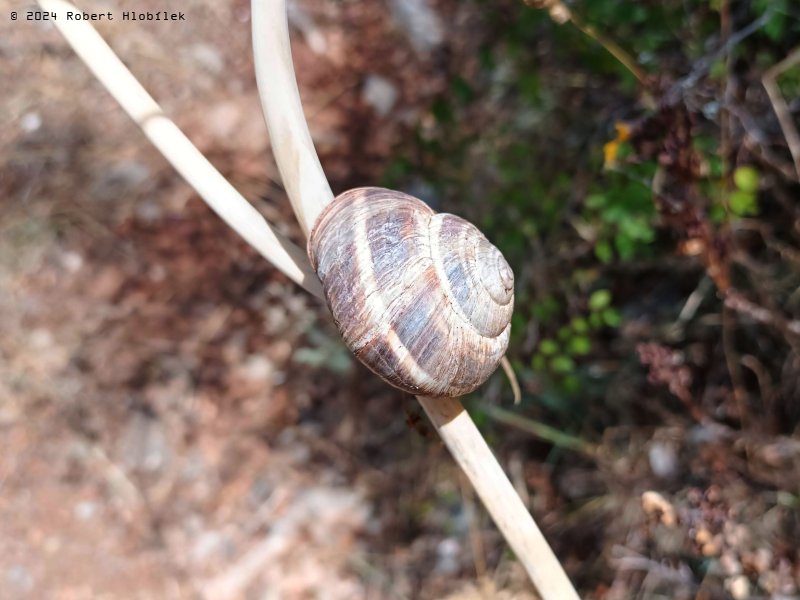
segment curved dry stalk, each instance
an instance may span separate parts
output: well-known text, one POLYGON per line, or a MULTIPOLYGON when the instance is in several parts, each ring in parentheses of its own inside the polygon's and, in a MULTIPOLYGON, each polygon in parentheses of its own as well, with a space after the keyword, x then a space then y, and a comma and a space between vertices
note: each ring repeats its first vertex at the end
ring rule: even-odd
POLYGON ((318 159, 303 111, 292 61, 285 1, 252 1, 252 37, 257 84, 275 158, 286 190, 300 225, 308 235, 323 207, 333 201, 333 194, 318 159))
POLYGON ((770 99, 787 142, 793 160, 798 182, 800 180, 800 136, 792 118, 791 113, 777 83, 778 77, 787 70, 800 62, 800 46, 791 52, 787 57, 771 68, 764 75, 762 81, 770 99))
POLYGON ((58 17, 53 23, 63 35, 76 53, 134 121, 140 126, 146 136, 210 207, 231 227, 266 259, 291 279, 316 296, 322 298, 322 289, 304 251, 277 230, 224 178, 169 118, 165 116, 161 108, 130 72, 88 21, 66 20, 66 11, 78 12, 77 8, 63 0, 37 0, 43 10, 57 13, 58 17))
MULTIPOLYGON (((303 112, 292 63, 285 0, 252 0, 252 19, 255 60, 259 89, 276 159, 288 194, 302 227, 309 232, 322 209, 332 200, 330 188, 317 158, 303 112)), ((524 567, 544 600, 570 600, 579 598, 560 564, 469 415, 459 400, 417 396, 445 444, 470 481, 498 527, 524 567)))

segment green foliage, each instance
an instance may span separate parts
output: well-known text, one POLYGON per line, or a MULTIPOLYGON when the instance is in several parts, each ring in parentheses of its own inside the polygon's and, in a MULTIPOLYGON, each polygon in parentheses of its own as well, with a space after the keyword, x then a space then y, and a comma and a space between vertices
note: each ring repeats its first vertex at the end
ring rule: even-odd
MULTIPOLYGON (((544 338, 540 341, 536 352, 531 359, 531 366, 536 372, 551 378, 553 383, 564 393, 573 393, 579 389, 581 380, 578 374, 581 359, 590 356, 594 347, 592 331, 597 331, 605 327, 614 328, 621 324, 622 318, 618 311, 612 307, 612 295, 608 289, 597 289, 585 300, 588 311, 585 315, 575 316, 554 330, 556 334, 544 338)), ((554 319, 556 313, 550 312, 550 323, 564 323, 554 319)))
POLYGON ((768 20, 763 29, 765 34, 774 41, 780 41, 784 36, 787 26, 787 13, 789 9, 789 0, 753 0, 752 5, 753 10, 759 17, 769 11, 771 15, 768 20))
POLYGON ((795 66, 787 69, 781 73, 777 81, 781 92, 785 99, 791 99, 800 97, 800 65, 795 65, 795 66))
POLYGON ((737 216, 745 216, 757 214, 758 210, 757 199, 755 194, 739 190, 732 192, 729 198, 729 204, 732 213, 737 216))
POLYGON ((737 189, 730 194, 729 199, 730 210, 734 215, 739 217, 758 214, 757 192, 759 187, 759 173, 754 167, 748 166, 738 167, 734 172, 733 178, 737 189))
POLYGON ((609 290, 601 289, 593 292, 589 299, 588 305, 591 311, 599 311, 604 309, 610 305, 611 301, 611 294, 609 290))
POLYGON ((559 349, 558 345, 555 341, 548 339, 544 339, 540 344, 539 349, 540 353, 546 356, 554 355, 558 353, 559 349))
POLYGON ((596 256, 602 263, 607 264, 613 261, 615 254, 623 261, 630 260, 646 253, 647 247, 655 240, 655 230, 653 224, 655 213, 652 198, 652 191, 637 181, 630 181, 620 176, 607 178, 612 185, 601 191, 588 195, 585 202, 588 219, 596 224, 597 234, 594 250, 596 256))
POLYGON ((758 191, 759 183, 759 173, 753 166, 744 166, 736 169, 734 173, 734 182, 737 188, 743 192, 754 194, 758 191))
MULTIPOLYGON (((532 354, 522 357, 521 377, 535 375, 543 388, 537 402, 560 411, 573 391, 597 384, 597 397, 604 393, 589 366, 599 355, 614 354, 604 342, 624 320, 610 291, 617 277, 648 261, 675 255, 675 237, 665 228, 653 191, 657 173, 663 173, 670 152, 695 151, 698 169, 693 183, 715 224, 759 213, 758 194, 767 192, 755 167, 731 168, 721 149, 715 102, 708 102, 708 118, 691 105, 693 122, 690 133, 692 148, 658 149, 665 138, 653 113, 662 90, 689 73, 719 47, 720 3, 713 0, 689 0, 679 3, 578 0, 567 4, 581 26, 554 23, 548 11, 524 7, 521 1, 466 0, 478 4, 486 35, 469 60, 448 63, 449 80, 416 130, 412 145, 386 168, 391 187, 400 187, 415 177, 431 183, 442 200, 442 208, 472 218, 504 254, 518 275, 511 355, 530 335, 535 321, 542 338, 532 354), (655 81, 647 91, 599 40, 598 36, 617 43, 655 81), (655 133, 638 128, 641 123, 654 123, 655 133)), ((793 45, 764 41, 780 30, 785 34, 800 26, 788 8, 792 0, 756 0, 736 8, 736 28, 769 10, 769 30, 760 30, 736 46, 733 64, 749 62, 762 71, 784 57, 793 45), (750 57, 750 41, 761 40, 750 57)), ((729 72, 727 55, 713 62, 702 90, 724 89, 729 72)), ((787 71, 778 81, 785 93, 800 89, 800 68, 787 71)))

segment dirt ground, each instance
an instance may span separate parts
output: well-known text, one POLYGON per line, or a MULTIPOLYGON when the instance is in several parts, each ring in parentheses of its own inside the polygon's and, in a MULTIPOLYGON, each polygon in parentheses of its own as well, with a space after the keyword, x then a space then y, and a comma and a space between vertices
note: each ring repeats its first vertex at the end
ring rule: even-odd
MULTIPOLYGON (((0 1, 0 203, 0 599, 177 598, 343 599, 374 598, 535 598, 526 578, 409 397, 389 389, 347 356, 323 307, 274 270, 232 233, 177 176, 82 65, 52 26, 7 19, 15 3, 0 1)), ((634 586, 646 598, 747 598, 753 580, 776 598, 798 598, 800 519, 795 497, 774 491, 780 481, 800 481, 800 443, 796 438, 735 435, 723 425, 680 426, 667 416, 662 427, 641 430, 625 423, 609 430, 593 456, 579 456, 557 471, 537 459, 544 451, 531 441, 509 435, 500 456, 569 572, 589 598, 626 598, 634 586), (661 558, 677 554, 687 557, 685 563, 661 558)), ((335 191, 375 182, 411 123, 428 118, 430 100, 447 84, 441 53, 410 36, 382 3, 300 1, 292 4, 295 65, 312 134, 335 191)), ((166 111, 232 183, 270 219, 300 243, 300 235, 276 174, 256 92, 250 48, 249 2, 194 0, 180 4, 188 23, 98 23, 96 27, 166 111)), ((445 0, 434 4, 452 36, 465 35, 473 10, 445 0)), ((93 0, 80 5, 87 11, 121 10, 115 3, 93 0)), ((136 10, 165 10, 163 3, 139 0, 136 10)))
MULTIPOLYGON (((458 476, 443 449, 405 423, 414 404, 364 374, 340 347, 322 307, 261 260, 199 201, 101 88, 51 25, 8 20, 10 5, 3 3, 0 74, 3 82, 2 193, 0 292, 0 598, 320 598, 437 597, 474 580, 465 534, 473 520, 463 510, 458 476)), ((169 114, 225 175, 272 220, 300 239, 276 176, 255 89, 250 47, 249 3, 183 3, 188 23, 98 23, 97 28, 169 114)), ((333 183, 340 188, 375 178, 406 120, 438 86, 434 74, 418 83, 413 78, 432 70, 430 58, 417 56, 380 6, 305 2, 294 5, 295 60, 314 137, 333 183), (405 114, 400 119, 380 117, 362 95, 365 77, 392 73, 405 114)), ((498 557, 498 585, 527 589, 517 567, 498 557)), ((121 8, 108 2, 84 2, 80 7, 90 12, 121 8)), ((476 523, 497 547, 497 536, 483 516, 476 523)), ((136 10, 161 10, 165 6, 145 0, 136 10)))

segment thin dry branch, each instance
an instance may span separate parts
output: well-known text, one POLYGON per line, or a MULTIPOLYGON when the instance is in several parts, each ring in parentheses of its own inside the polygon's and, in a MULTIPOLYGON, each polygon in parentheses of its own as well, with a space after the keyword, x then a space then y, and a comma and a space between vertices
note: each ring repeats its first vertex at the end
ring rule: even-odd
MULTIPOLYGON (((303 112, 292 64, 285 0, 252 0, 252 21, 256 71, 265 115, 272 139, 272 145, 285 187, 302 227, 307 231, 311 230, 318 215, 332 199, 330 188, 317 158, 303 112)), ((570 600, 579 598, 557 559, 472 420, 459 400, 417 396, 420 402, 456 461, 467 476, 495 522, 522 564, 544 600, 570 600)))
POLYGON ((52 21, 84 63, 138 125, 153 144, 211 208, 231 227, 266 259, 290 278, 315 296, 322 298, 321 285, 309 263, 305 252, 277 230, 225 179, 191 142, 188 138, 163 112, 161 108, 142 86, 88 21, 67 20, 66 11, 79 12, 72 4, 62 0, 37 0, 43 10, 57 13, 58 18, 52 21))
POLYGON ((565 4, 559 0, 523 0, 525 4, 534 8, 548 10, 552 20, 558 24, 570 22, 578 29, 601 45, 604 49, 616 59, 646 88, 648 84, 648 78, 646 74, 631 55, 612 39, 605 35, 590 24, 586 23, 579 17, 565 4))
POLYGON ((800 136, 793 120, 791 113, 781 92, 777 82, 778 77, 787 70, 800 62, 800 46, 790 53, 787 57, 767 71, 764 75, 762 81, 770 99, 787 142, 793 159, 798 181, 800 181, 800 136))

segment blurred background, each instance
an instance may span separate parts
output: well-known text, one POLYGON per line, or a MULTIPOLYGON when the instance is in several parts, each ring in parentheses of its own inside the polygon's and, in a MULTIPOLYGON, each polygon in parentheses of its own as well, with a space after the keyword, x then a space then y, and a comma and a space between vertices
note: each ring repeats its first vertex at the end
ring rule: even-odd
MULTIPOLYGON (((478 224, 516 270, 516 307, 509 355, 524 390, 517 406, 501 373, 464 401, 584 598, 800 598, 800 323, 800 6, 793 0, 552 0, 297 0, 289 2, 295 64, 312 135, 335 193, 359 185, 394 186, 478 224)), ((322 305, 287 280, 229 231, 155 151, 49 24, 8 18, 32 7, 0 1, 0 203, 0 598, 325 598, 536 598, 525 577, 412 398, 389 388, 349 357, 322 305)), ((254 85, 248 1, 85 1, 86 12, 184 10, 184 22, 99 22, 97 28, 165 110, 244 195, 299 243, 303 243, 275 169, 254 85)))

